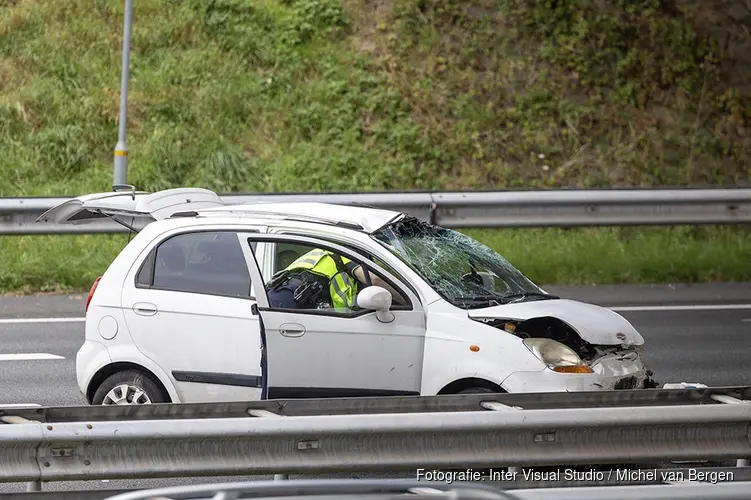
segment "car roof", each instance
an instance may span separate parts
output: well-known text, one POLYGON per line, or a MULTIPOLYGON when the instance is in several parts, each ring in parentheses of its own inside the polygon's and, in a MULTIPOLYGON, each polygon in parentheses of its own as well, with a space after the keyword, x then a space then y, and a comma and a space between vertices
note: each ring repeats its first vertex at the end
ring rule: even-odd
POLYGON ((216 217, 246 223, 257 223, 262 221, 271 226, 281 220, 303 222, 328 226, 333 226, 370 234, 390 223, 408 215, 403 212, 351 203, 293 201, 289 202, 261 200, 239 204, 229 204, 214 192, 203 188, 173 188, 152 193, 136 191, 134 187, 131 191, 118 191, 88 194, 64 200, 43 213, 37 220, 62 224, 79 224, 109 218, 120 224, 138 231, 138 227, 161 221, 183 219, 182 225, 192 225, 191 220, 200 225, 216 217), (120 221, 116 217, 130 218, 130 224, 120 221))
POLYGON ((190 216, 200 218, 216 216, 224 218, 244 217, 254 217, 264 219, 284 219, 344 226, 357 230, 371 233, 404 216, 404 212, 354 205, 343 205, 330 203, 312 202, 295 202, 289 203, 259 202, 246 204, 228 205, 220 207, 204 209, 191 212, 182 212, 174 214, 173 218, 190 216))

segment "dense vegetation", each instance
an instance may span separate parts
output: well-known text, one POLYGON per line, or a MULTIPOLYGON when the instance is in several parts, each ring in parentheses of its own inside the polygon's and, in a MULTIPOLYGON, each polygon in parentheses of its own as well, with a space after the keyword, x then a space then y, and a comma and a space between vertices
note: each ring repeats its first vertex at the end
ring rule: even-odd
MULTIPOLYGON (((190 184, 222 191, 283 191, 640 186, 750 183, 751 179, 751 79, 703 24, 696 3, 661 0, 372 0, 147 0, 135 2, 129 107, 129 182, 146 191, 190 184)), ((5 0, 0 9, 0 196, 69 195, 109 189, 117 130, 123 2, 108 0, 5 0)), ((653 279, 750 278, 749 234, 733 232, 728 244, 743 265, 726 274, 726 262, 687 263, 683 273, 664 274, 653 279)), ((679 231, 676 241, 691 243, 695 255, 719 253, 713 231, 679 231)), ((68 280, 43 267, 34 287, 83 286, 96 271, 85 269, 68 280)), ((49 238, 0 242, 4 256, 48 251, 49 238)), ((623 272, 612 274, 536 275, 535 279, 620 280, 623 272)), ((533 232, 512 238, 523 250, 548 233, 533 232)), ((0 287, 24 287, 24 278, 6 278, 0 270, 0 287)), ((80 239, 67 241, 84 257, 94 251, 80 239)), ((621 231, 607 231, 616 246, 622 239, 621 231)), ((629 280, 654 278, 629 271, 629 280)), ((557 268, 575 268, 574 261, 563 261, 557 268)), ((716 2, 701 0, 702 9, 716 2)))

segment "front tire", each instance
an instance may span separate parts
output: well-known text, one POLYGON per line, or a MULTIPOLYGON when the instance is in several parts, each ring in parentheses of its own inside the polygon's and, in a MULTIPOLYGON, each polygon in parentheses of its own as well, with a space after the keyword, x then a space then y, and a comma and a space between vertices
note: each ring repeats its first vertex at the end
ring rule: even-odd
POLYGON ((108 377, 97 389, 92 399, 92 405, 137 405, 169 402, 168 399, 155 381, 148 375, 138 370, 128 370, 119 372, 108 377))
POLYGON ((502 391, 496 391, 486 387, 476 386, 477 387, 472 387, 464 389, 458 392, 458 394, 471 394, 490 393, 494 394, 501 393, 505 393, 502 391))

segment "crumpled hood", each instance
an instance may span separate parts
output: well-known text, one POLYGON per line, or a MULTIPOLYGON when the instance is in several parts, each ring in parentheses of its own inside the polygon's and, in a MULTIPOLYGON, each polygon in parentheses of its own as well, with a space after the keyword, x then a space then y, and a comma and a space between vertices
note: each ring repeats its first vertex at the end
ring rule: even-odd
POLYGON ((521 321, 541 317, 555 317, 571 326, 584 340, 592 344, 607 345, 635 344, 640 345, 644 344, 644 339, 632 325, 624 318, 612 310, 595 305, 567 299, 556 299, 552 300, 539 300, 502 305, 468 311, 468 316, 475 319, 484 318, 504 319, 521 321))

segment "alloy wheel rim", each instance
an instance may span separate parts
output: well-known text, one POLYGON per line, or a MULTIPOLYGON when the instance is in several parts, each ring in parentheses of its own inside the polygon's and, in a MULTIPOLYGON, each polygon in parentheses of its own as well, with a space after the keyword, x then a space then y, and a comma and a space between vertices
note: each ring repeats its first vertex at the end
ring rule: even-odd
POLYGON ((139 386, 127 384, 120 384, 109 391, 106 395, 103 401, 102 405, 130 405, 151 404, 151 401, 145 390, 139 386))

